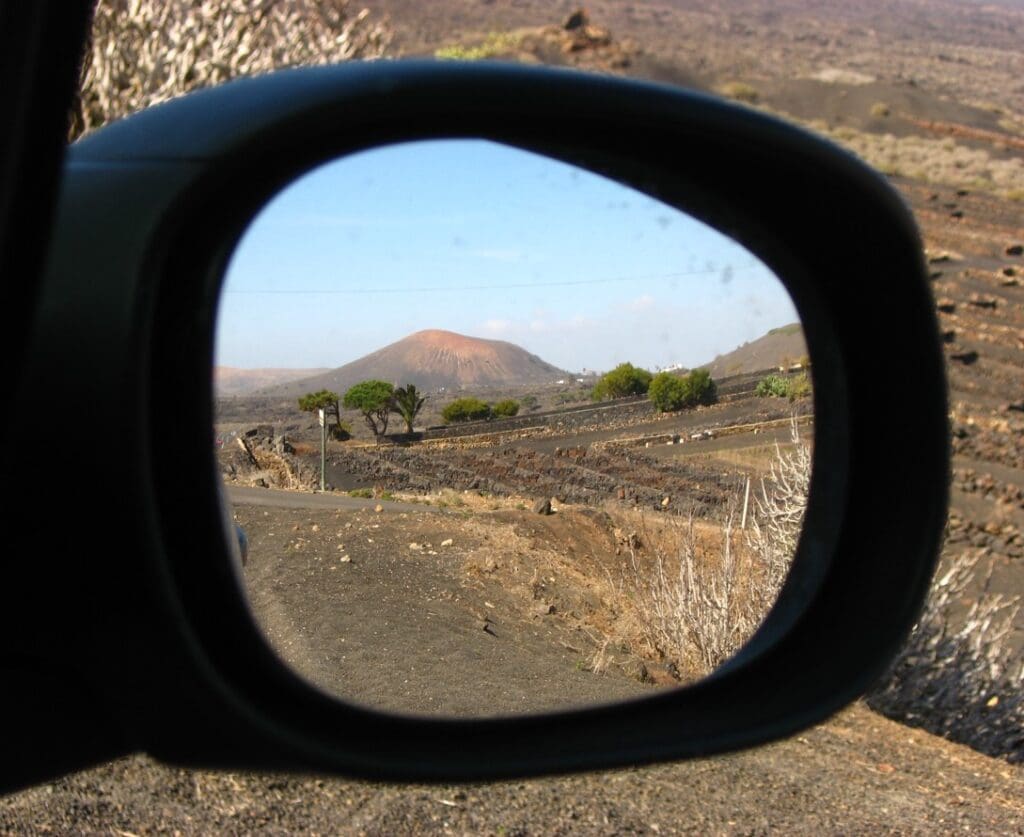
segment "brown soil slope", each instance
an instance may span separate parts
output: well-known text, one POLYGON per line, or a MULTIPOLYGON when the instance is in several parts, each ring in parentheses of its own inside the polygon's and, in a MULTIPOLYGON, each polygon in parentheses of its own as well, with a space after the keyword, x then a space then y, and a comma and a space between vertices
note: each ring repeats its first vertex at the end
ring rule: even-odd
POLYGON ((718 356, 710 363, 702 367, 709 371, 713 378, 718 379, 734 375, 784 367, 788 368, 806 356, 807 348, 800 325, 796 323, 771 330, 763 336, 743 345, 732 351, 718 356))
MULTIPOLYGON (((841 69, 911 92, 920 105, 946 112, 952 99, 964 106, 993 104, 1024 114, 1024 56, 1019 45, 1024 26, 1024 7, 1009 0, 984 4, 941 0, 866 1, 817 3, 806 0, 730 0, 726 2, 593 0, 581 5, 577 0, 518 0, 514 3, 482 3, 469 0, 434 0, 429 16, 421 13, 417 0, 374 0, 373 9, 390 15, 396 30, 395 50, 411 55, 427 54, 444 45, 481 42, 489 33, 559 23, 584 4, 592 21, 630 45, 630 63, 618 71, 655 80, 713 86, 722 80, 811 80, 828 70, 841 69)), ((786 97, 786 88, 772 86, 763 95, 786 97)))

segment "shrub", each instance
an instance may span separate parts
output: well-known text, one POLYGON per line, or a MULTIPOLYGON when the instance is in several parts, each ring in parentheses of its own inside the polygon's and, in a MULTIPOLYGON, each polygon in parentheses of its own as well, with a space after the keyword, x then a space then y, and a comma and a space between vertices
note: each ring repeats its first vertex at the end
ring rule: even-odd
POLYGON ((737 652, 752 636, 774 604, 793 559, 807 501, 811 464, 810 450, 792 424, 794 450, 784 453, 779 447, 769 475, 753 493, 749 527, 739 543, 735 533, 735 511, 740 499, 731 504, 721 527, 719 543, 698 536, 692 516, 681 533, 678 555, 669 556, 656 546, 649 566, 642 566, 633 542, 629 543, 624 579, 637 609, 644 638, 657 655, 673 664, 681 671, 698 677, 708 675, 737 652))
POLYGON ((376 21, 347 0, 293 0, 287 3, 260 3, 223 0, 169 4, 160 0, 101 0, 94 4, 91 42, 84 57, 81 89, 73 106, 71 138, 133 112, 201 87, 209 87, 236 77, 256 75, 285 66, 331 64, 346 60, 381 56, 391 39, 391 27, 386 21, 376 21))
POLYGON ((334 425, 331 425, 329 431, 330 438, 339 441, 346 441, 350 439, 352 434, 352 427, 350 423, 346 421, 342 421, 334 425))
MULTIPOLYGON (((1019 164, 1019 160, 1002 159, 993 153, 994 149, 969 148, 958 144, 953 137, 929 138, 913 136, 897 137, 853 130, 848 126, 832 127, 820 122, 811 124, 817 130, 835 139, 876 168, 892 171, 902 170, 921 174, 926 182, 961 187, 976 181, 986 183, 982 188, 1000 194, 1024 188, 1024 169, 1019 164)), ((1009 124, 1005 130, 1013 128, 1009 124)))
MULTIPOLYGON (((993 563, 982 566, 983 551, 970 549, 949 560, 946 571, 934 578, 921 616, 890 668, 867 697, 868 706, 890 717, 1014 763, 1024 763, 1024 663, 1009 641, 1020 605, 1020 597, 989 592, 993 563), (964 614, 963 602, 971 602, 964 614)), ((744 557, 730 545, 731 516, 724 526, 720 557, 710 563, 690 525, 682 544, 678 567, 670 571, 663 555, 656 554, 654 571, 642 571, 631 548, 628 563, 649 642, 665 657, 679 659, 695 649, 706 674, 737 651, 770 608, 788 572, 802 528, 812 464, 811 449, 801 439, 793 423, 793 449, 785 454, 778 447, 770 475, 751 495, 754 502, 745 544, 760 571, 757 584, 739 596, 743 574, 736 571, 744 557)))
MULTIPOLYGON (((950 560, 947 571, 935 575, 922 613, 888 672, 867 696, 868 705, 889 717, 967 745, 989 755, 1005 758, 1012 763, 1024 763, 1024 663, 1008 643, 1021 599, 988 592, 993 562, 982 568, 982 551, 966 551, 950 560), (964 601, 971 601, 966 613, 962 615, 964 601)), ((811 468, 810 449, 798 437, 794 424, 794 450, 788 454, 777 453, 768 488, 764 483, 754 497, 754 512, 748 542, 768 569, 768 587, 778 590, 792 558, 801 529, 811 468)))
POLYGON ((688 404, 696 404, 707 405, 717 402, 717 387, 708 370, 699 369, 691 372, 683 378, 688 404))
MULTIPOLYGON (((993 563, 982 566, 983 551, 971 550, 956 555, 934 579, 921 616, 890 668, 867 697, 868 706, 895 720, 916 726, 1013 763, 1024 763, 1024 663, 1009 642, 1021 598, 988 592, 993 563), (971 602, 964 614, 963 602, 971 602)), ((753 507, 745 542, 749 553, 745 557, 730 540, 733 516, 726 519, 719 556, 706 554, 690 520, 677 562, 656 551, 652 567, 642 567, 632 547, 627 557, 625 578, 639 610, 646 639, 661 657, 680 662, 695 653, 705 675, 739 649, 772 605, 788 571, 802 527, 812 462, 810 449, 800 438, 793 425, 794 448, 785 454, 778 449, 769 477, 752 492, 753 507), (742 565, 752 557, 759 572, 756 585, 743 587, 742 565)))
POLYGON ((489 418, 492 410, 488 404, 475 397, 463 397, 449 403, 442 411, 442 417, 445 423, 455 423, 489 418))
POLYGON ((505 399, 494 404, 491 409, 491 413, 493 417, 500 418, 513 417, 517 415, 519 411, 519 403, 512 399, 505 399))
POLYGON ((770 396, 779 397, 788 397, 789 393, 789 382, 783 377, 775 374, 771 374, 759 381, 755 389, 755 394, 759 397, 766 397, 770 396))
POLYGON ((678 410, 686 405, 688 389, 683 380, 679 377, 667 372, 660 372, 654 376, 648 390, 648 395, 655 408, 660 412, 666 412, 678 410))
POLYGON ((593 391, 581 390, 573 390, 560 392, 556 395, 554 400, 556 404, 561 405, 581 402, 590 400, 594 398, 593 391))
POLYGON ((738 101, 750 104, 756 103, 759 97, 757 89, 748 83, 737 81, 730 81, 725 83, 718 88, 718 92, 725 97, 738 101))
POLYGON ((791 401, 810 396, 812 392, 812 388, 810 380, 806 373, 800 373, 789 380, 789 391, 788 396, 791 401))
POLYGON ((749 530, 746 538, 747 544, 759 558, 758 562, 765 570, 768 586, 776 592, 780 589, 796 550, 806 508, 812 467, 812 456, 810 447, 800 436, 795 417, 790 424, 792 450, 784 453, 777 443, 775 457, 771 464, 767 481, 762 479, 755 490, 752 485, 753 505, 749 530))
POLYGON ((985 592, 973 600, 965 617, 955 615, 978 581, 981 552, 964 552, 951 561, 949 569, 933 579, 926 605, 910 637, 884 678, 866 698, 869 706, 887 716, 972 747, 988 755, 1004 757, 1012 763, 1024 763, 1024 664, 1005 640, 1011 634, 1020 599, 987 592, 992 570, 991 561, 982 588, 985 592))
POLYGON ((653 377, 649 371, 636 367, 627 362, 621 364, 601 377, 592 392, 592 399, 596 401, 619 398, 635 395, 642 395, 647 393, 653 377))
POLYGON ((516 51, 519 47, 521 39, 517 34, 510 32, 490 32, 482 43, 473 46, 458 44, 444 46, 435 50, 434 57, 443 60, 475 61, 507 55, 516 51))
POLYGON ((765 377, 758 383, 755 389, 755 394, 760 397, 786 397, 791 401, 810 396, 812 392, 811 380, 805 371, 791 378, 773 374, 765 377))
POLYGON ((658 411, 663 412, 673 411, 699 404, 711 404, 717 400, 717 387, 707 370, 695 370, 685 376, 679 377, 667 372, 658 373, 652 380, 648 392, 650 399, 658 411))
POLYGON ((474 47, 459 45, 450 45, 435 49, 434 57, 441 60, 474 61, 492 57, 483 45, 474 47))

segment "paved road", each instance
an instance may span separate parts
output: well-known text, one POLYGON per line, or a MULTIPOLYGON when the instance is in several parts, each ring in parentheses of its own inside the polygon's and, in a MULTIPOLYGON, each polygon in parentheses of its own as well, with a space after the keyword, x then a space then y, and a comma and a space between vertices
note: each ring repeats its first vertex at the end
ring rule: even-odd
POLYGON ((289 491, 229 485, 225 487, 231 504, 296 509, 343 509, 352 510, 368 508, 372 509, 379 503, 385 511, 423 511, 423 505, 402 502, 353 497, 341 494, 328 493, 324 494, 299 491, 289 491))

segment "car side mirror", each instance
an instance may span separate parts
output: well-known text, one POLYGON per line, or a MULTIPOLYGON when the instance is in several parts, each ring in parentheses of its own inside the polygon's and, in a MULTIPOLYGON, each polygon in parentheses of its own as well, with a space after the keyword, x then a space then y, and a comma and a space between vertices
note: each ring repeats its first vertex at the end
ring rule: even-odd
MULTIPOLYGON (((56 388, 72 403, 89 404, 78 432, 117 428, 120 457, 94 447, 77 452, 80 468, 107 474, 108 491, 82 497, 73 522, 76 540, 105 545, 106 559, 85 575, 62 579, 31 652, 41 665, 73 665, 94 698, 87 712, 103 713, 110 733, 76 742, 68 765, 135 749, 178 764, 323 771, 399 780, 488 779, 679 759, 758 745, 816 723, 862 694, 883 671, 915 621, 933 571, 946 512, 948 435, 943 360, 920 241, 909 212, 880 176, 830 143, 754 110, 670 87, 556 70, 425 62, 382 63, 285 71, 200 92, 142 112, 89 136, 69 150, 36 341, 40 347, 24 384, 35 404, 56 388), (283 187, 326 161, 389 144, 452 139, 485 139, 593 172, 677 209, 735 241, 769 267, 784 285, 802 322, 813 371, 813 472, 802 531, 788 577, 763 625, 737 655, 703 681, 640 699, 545 714, 479 719, 425 718, 373 710, 324 693, 287 667, 257 628, 244 598, 223 518, 220 482, 210 438, 214 417, 210 382, 219 296, 229 261, 252 218, 283 187), (130 524, 111 532, 107 508, 134 508, 130 524)), ((42 705, 35 724, 50 722, 42 705)))

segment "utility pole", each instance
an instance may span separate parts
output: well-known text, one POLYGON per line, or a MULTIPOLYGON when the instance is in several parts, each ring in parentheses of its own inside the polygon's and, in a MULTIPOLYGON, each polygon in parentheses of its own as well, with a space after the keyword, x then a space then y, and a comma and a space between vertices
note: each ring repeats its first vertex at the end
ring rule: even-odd
POLYGON ((745 528, 747 517, 751 480, 749 476, 746 481, 741 521, 741 530, 745 530, 745 528))
POLYGON ((319 421, 321 428, 321 492, 326 492, 325 483, 326 459, 326 418, 324 409, 320 408, 318 413, 319 415, 319 421))

